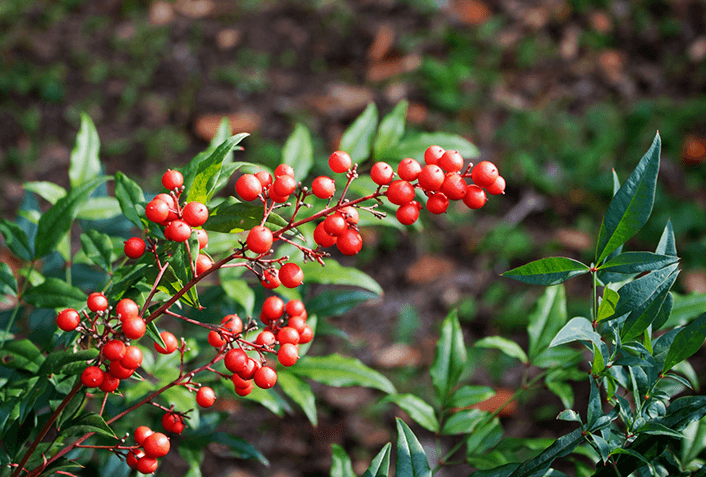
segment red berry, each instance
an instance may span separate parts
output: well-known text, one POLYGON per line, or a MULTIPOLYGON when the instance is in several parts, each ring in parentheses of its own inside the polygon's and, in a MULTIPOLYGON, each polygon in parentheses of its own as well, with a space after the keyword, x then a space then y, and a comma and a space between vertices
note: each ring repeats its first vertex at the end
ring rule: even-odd
POLYGON ((276 339, 274 335, 271 331, 265 330, 258 334, 256 340, 256 344, 263 346, 271 346, 275 344, 276 339))
POLYGON ((141 257, 144 253, 146 246, 145 242, 141 238, 137 237, 133 237, 124 242, 124 252, 126 256, 132 259, 136 259, 141 257))
POLYGON ((473 167, 471 173, 471 177, 473 181, 478 187, 485 188, 492 186, 499 174, 496 166, 492 162, 486 161, 482 161, 473 167))
POLYGON ((146 325, 145 321, 141 318, 137 317, 138 318, 129 318, 124 320, 122 324, 122 330, 126 337, 137 340, 141 338, 145 334, 146 330, 146 325))
POLYGON ((102 383, 104 378, 104 372, 97 366, 89 366, 82 372, 81 377, 81 381, 86 387, 93 388, 99 387, 102 383))
POLYGON ((80 316, 75 309, 65 309, 60 312, 57 317, 57 326, 64 331, 72 331, 76 329, 80 322, 80 316))
MULTIPOLYGON (((175 199, 171 194, 165 193, 161 193, 156 196, 155 196, 154 200, 160 200, 166 203, 170 209, 175 209, 177 204, 176 200, 175 199)), ((169 221, 174 219, 171 219, 168 217, 169 221)))
POLYGON ((463 167, 464 162, 463 158, 459 152, 455 150, 447 150, 439 159, 437 165, 441 167, 447 173, 460 171, 463 167))
POLYGON ((313 236, 315 242, 322 247, 326 248, 334 245, 337 241, 337 237, 332 235, 328 234, 324 228, 324 222, 320 222, 316 227, 313 236))
POLYGON ((145 210, 145 214, 148 220, 160 224, 164 222, 168 217, 170 212, 168 203, 156 198, 147 204, 145 210))
POLYGON ((254 200, 262 193, 263 185, 255 175, 251 174, 245 174, 240 176, 236 182, 235 189, 236 193, 245 201, 250 201, 254 200))
POLYGON ((451 200, 461 200, 465 196, 467 188, 468 187, 463 178, 458 173, 448 173, 445 178, 440 190, 443 193, 451 200))
POLYGON ((238 372, 232 376, 232 380, 234 384, 236 391, 239 389, 244 389, 252 386, 252 381, 249 379, 243 379, 238 372))
POLYGON ((145 426, 139 426, 134 433, 134 438, 136 443, 140 446, 144 443, 145 439, 150 435, 154 433, 149 427, 145 426))
POLYGON ((418 182, 421 188, 427 192, 433 192, 439 190, 445 179, 445 175, 443 171, 439 166, 431 164, 432 165, 427 165, 423 168, 418 177, 418 182))
POLYGON ((159 464, 157 459, 149 456, 144 456, 137 461, 136 469, 143 474, 150 474, 154 473, 157 469, 159 464))
POLYGON ((300 336, 298 331, 292 327, 286 326, 281 329, 277 334, 277 340, 280 344, 289 343, 294 344, 298 344, 300 336))
POLYGON ((469 185, 466 193, 463 199, 464 204, 468 207, 472 209, 478 209, 482 207, 485 203, 487 201, 487 197, 485 193, 481 188, 476 185, 469 185))
POLYGON ((396 180, 391 183, 388 188, 386 194, 390 202, 396 205, 403 205, 413 201, 415 194, 414 187, 409 182, 402 180, 396 180))
POLYGON ((409 181, 413 181, 417 179, 422 169, 421 165, 415 159, 407 158, 402 160, 398 166, 397 172, 399 177, 404 180, 409 181))
POLYGON ((109 372, 104 372, 104 376, 103 381, 99 388, 102 391, 108 393, 115 391, 119 387, 120 379, 116 377, 109 372))
POLYGON ((432 145, 434 146, 429 146, 426 150, 424 154, 425 161, 427 165, 433 164, 437 164, 441 157, 445 151, 444 149, 437 145, 432 145))
POLYGON ((275 195, 282 197, 288 196, 293 193, 297 186, 297 182, 292 176, 288 175, 281 175, 276 178, 271 189, 270 193, 274 192, 275 195))
POLYGON ((280 348, 277 354, 277 357, 280 364, 287 367, 291 366, 295 364, 299 358, 297 347, 296 345, 289 343, 284 343, 280 348))
POLYGON ((419 215, 419 208, 411 202, 410 203, 400 206, 396 213, 397 220, 404 225, 410 225, 414 223, 418 219, 419 215))
POLYGON ((172 240, 176 242, 184 242, 188 240, 191 234, 191 228, 186 222, 177 219, 172 221, 166 226, 165 231, 165 236, 172 240))
POLYGON ((125 298, 120 300, 116 306, 115 310, 117 314, 121 321, 130 318, 135 318, 139 316, 139 307, 131 298, 125 298))
POLYGON ((162 457, 169 452, 170 446, 169 438, 165 435, 159 432, 155 432, 146 437, 143 443, 143 448, 146 455, 152 457, 157 458, 162 457))
POLYGON ((285 195, 283 196, 276 194, 272 187, 268 193, 269 198, 274 202, 277 203, 285 203, 289 199, 289 195, 285 195))
POLYGON ((394 172, 390 165, 384 162, 378 162, 373 165, 370 173, 371 179, 378 185, 385 185, 389 184, 393 177, 394 172))
POLYGON ((140 449, 136 449, 138 450, 133 450, 129 451, 126 460, 127 465, 132 469, 137 469, 137 463, 140 458, 144 457, 144 452, 140 449))
POLYGON ((211 406, 215 403, 216 397, 214 391, 209 387, 201 387, 198 391, 196 395, 196 401, 199 406, 206 408, 211 406))
POLYGON ((175 351, 178 347, 178 341, 176 337, 170 332, 166 331, 161 331, 160 335, 166 346, 166 348, 162 348, 157 342, 154 342, 154 347, 157 352, 161 354, 170 354, 175 351))
POLYGON ((206 231, 202 229, 199 229, 195 232, 197 232, 197 237, 199 244, 199 250, 203 249, 207 246, 208 242, 208 235, 206 231))
POLYGON ((330 177, 324 176, 320 176, 315 178, 312 184, 312 190, 315 196, 321 199, 329 199, 334 195, 335 191, 335 182, 330 177))
POLYGON ((213 262, 210 257, 204 254, 198 254, 196 261, 196 275, 199 276, 208 270, 213 266, 213 262))
POLYGON ((121 341, 117 339, 113 339, 105 344, 102 349, 102 353, 105 358, 110 361, 118 361, 122 359, 125 355, 126 348, 125 344, 121 341))
POLYGON ((324 221, 324 229, 328 234, 336 236, 340 235, 342 233, 348 229, 348 224, 345 218, 339 213, 335 212, 327 217, 324 221))
POLYGON ((305 311, 305 306, 301 300, 290 300, 286 305, 286 313, 290 316, 298 316, 302 315, 305 311))
POLYGON ((280 164, 275 168, 274 172, 275 178, 277 178, 283 176, 288 176, 294 178, 294 171, 292 167, 286 164, 280 164))
POLYGON ((267 227, 261 226, 255 226, 250 231, 247 237, 246 242, 249 249, 253 252, 259 254, 269 252, 273 243, 273 236, 271 231, 267 227))
POLYGON ((87 301, 87 305, 90 310, 94 312, 105 311, 108 306, 108 301, 104 294, 99 292, 94 292, 89 295, 87 301))
POLYGON ((179 171, 173 170, 168 169, 162 177, 162 184, 166 189, 171 190, 181 187, 183 184, 183 175, 179 171))
POLYGON ((494 183, 486 188, 487 192, 492 195, 497 195, 504 194, 506 184, 505 180, 502 176, 498 176, 494 183))
POLYGON ((226 344, 227 340, 218 332, 212 329, 208 334, 207 338, 210 345, 216 348, 220 348, 226 344))
POLYGON ((233 334, 240 334, 243 330, 243 325, 242 321, 237 314, 231 314, 224 317, 221 322, 221 328, 230 332, 233 334))
POLYGON ((257 386, 263 389, 268 389, 272 388, 275 384, 277 380, 277 374, 275 370, 270 367, 264 366, 257 370, 254 375, 254 381, 257 386))
POLYGON ((166 412, 163 416, 161 420, 162 426, 166 432, 175 432, 175 424, 182 424, 181 430, 183 430, 182 418, 177 414, 170 412, 166 412))
POLYGON ((279 274, 277 269, 268 269, 263 272, 263 274, 261 282, 264 287, 268 289, 274 289, 280 286, 281 282, 279 278, 279 274))
POLYGON ((205 224, 209 216, 208 208, 204 204, 194 201, 186 204, 182 210, 182 217, 185 222, 192 227, 197 227, 205 224))
POLYGON ((138 347, 134 346, 128 346, 125 351, 125 355, 120 361, 120 365, 128 369, 135 369, 141 365, 143 358, 143 353, 138 347))
POLYGON ((238 374, 245 370, 247 367, 248 357, 246 353, 241 349, 230 349, 225 355, 224 360, 224 364, 226 368, 231 372, 238 374))
POLYGON ((246 382, 250 383, 247 386, 239 388, 240 387, 235 387, 235 392, 240 396, 246 396, 251 393, 254 388, 254 385, 251 379, 246 382))
POLYGON ((329 158, 328 162, 329 166, 333 172, 340 173, 345 172, 351 168, 352 164, 352 160, 350 156, 347 152, 343 151, 334 151, 329 158))
POLYGON ((447 209, 449 204, 449 200, 442 192, 438 192, 431 195, 427 201, 426 206, 429 211, 434 214, 440 214, 445 213, 447 209))
POLYGON ((245 369, 239 373, 239 376, 245 380, 252 379, 256 371, 261 368, 261 362, 257 361, 252 358, 248 358, 245 369))
POLYGON ((184 424, 182 420, 179 421, 174 423, 173 427, 172 428, 172 432, 178 435, 179 435, 183 432, 184 428, 184 424))
POLYGON ((286 263, 280 268, 279 273, 279 278, 282 284, 283 285, 288 288, 295 288, 303 283, 304 275, 302 270, 297 264, 293 263, 286 263))
POLYGON ((362 238, 358 232, 354 230, 350 229, 340 235, 337 240, 336 244, 339 251, 345 255, 354 255, 360 252, 362 248, 363 243, 362 238))
POLYGON ((307 324, 302 332, 301 331, 300 337, 299 344, 305 344, 311 342, 313 338, 313 329, 308 325, 307 324))
POLYGON ((287 326, 293 328, 301 335, 306 325, 306 320, 301 316, 294 316, 290 317, 287 323, 287 326))
POLYGON ((280 298, 275 296, 271 296, 266 299, 263 304, 262 311, 262 318, 268 321, 262 321, 266 324, 271 321, 279 319, 282 315, 284 313, 285 307, 283 300, 280 298))
POLYGON ((255 174, 255 176, 260 182, 263 190, 271 186, 272 182, 272 177, 268 172, 264 171, 260 171, 255 174))
POLYGON ((350 224, 358 224, 359 220, 359 214, 356 208, 352 206, 347 206, 342 208, 338 211, 346 220, 350 224))
POLYGON ((112 361, 109 367, 109 370, 112 375, 120 379, 126 379, 130 377, 134 373, 135 369, 126 368, 121 365, 119 361, 112 361))

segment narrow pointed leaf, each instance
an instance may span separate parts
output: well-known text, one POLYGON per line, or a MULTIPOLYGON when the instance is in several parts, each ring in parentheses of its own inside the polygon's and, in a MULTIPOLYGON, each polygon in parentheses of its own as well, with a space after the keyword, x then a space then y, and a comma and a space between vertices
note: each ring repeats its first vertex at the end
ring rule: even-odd
POLYGON ((112 273, 112 263, 113 247, 109 235, 101 233, 94 229, 90 229, 83 233, 80 238, 82 247, 85 254, 92 262, 100 267, 108 273, 112 273))
POLYGON ((4 263, 0 263, 0 295, 17 295, 17 282, 15 277, 12 272, 12 270, 9 265, 3 262, 4 263))
POLYGON ((408 106, 408 102, 405 99, 397 104, 391 112, 383 118, 379 125, 373 148, 375 158, 382 157, 383 153, 389 149, 397 145, 404 134, 406 117, 408 106))
MULTIPOLYGON (((248 230, 262 222, 263 214, 263 207, 237 201, 234 197, 229 197, 211 211, 208 219, 203 228, 208 231, 212 231, 224 233, 236 233, 248 230)), ((278 230, 289 223, 277 214, 271 213, 264 225, 273 230, 278 230)))
POLYGON ((407 477, 431 477, 432 473, 430 468, 423 448, 414 434, 411 430, 401 419, 397 418, 397 429, 398 433, 396 467, 396 475, 407 477))
POLYGON ((372 461, 368 468, 364 473, 362 477, 388 477, 389 472, 391 448, 393 445, 388 442, 372 461))
POLYGON ((61 198, 67 194, 66 189, 54 183, 46 181, 38 181, 34 182, 27 182, 22 185, 25 190, 33 192, 49 202, 53 205, 61 198))
POLYGON ((603 415, 602 407, 602 403, 600 393, 593 378, 589 378, 590 386, 590 390, 588 407, 587 412, 587 428, 591 429, 597 421, 599 417, 603 415))
POLYGON ((657 176, 659 170, 661 141, 659 134, 657 134, 650 148, 640 161, 635 169, 615 195, 611 202, 605 215, 600 229, 596 253, 596 263, 601 263, 609 254, 635 235, 647 221, 652 211, 655 195, 657 176))
POLYGON ((433 407, 417 396, 410 394, 394 394, 386 397, 382 402, 393 402, 410 415, 413 420, 426 429, 435 433, 439 431, 439 424, 433 407))
POLYGON ((159 331, 155 322, 151 320, 147 325, 146 330, 146 334, 151 338, 154 343, 158 344, 161 348, 166 348, 166 345, 159 331))
POLYGON ((313 157, 313 149, 310 132, 303 124, 297 123, 292 133, 287 140, 282 151, 282 163, 291 166, 294 171, 294 177, 299 181, 303 181, 307 176, 314 162, 313 157))
POLYGON ((575 317, 570 320, 557 334, 550 344, 549 347, 557 346, 563 344, 579 340, 590 341, 599 347, 601 343, 601 338, 599 334, 594 331, 590 321, 583 317, 575 317))
POLYGON ((653 294, 652 296, 630 314, 627 319, 623 324, 621 331, 621 338, 624 342, 635 338, 641 335, 652 323, 660 314, 662 307, 666 300, 669 292, 679 274, 679 270, 674 270, 653 294))
POLYGON ((16 224, 5 219, 0 219, 0 232, 5 240, 6 244, 15 255, 24 260, 31 260, 33 256, 33 248, 26 233, 16 224))
POLYGON ((94 432, 108 437, 117 438, 112 430, 101 416, 95 413, 89 413, 79 417, 67 425, 62 431, 70 431, 71 433, 80 434, 94 432))
POLYGON ((375 103, 370 103, 363 112, 347 129, 342 136, 339 149, 348 153, 354 163, 362 164, 370 155, 372 145, 372 141, 378 122, 378 112, 375 103))
POLYGON ((115 173, 115 196, 120 206, 122 213, 136 226, 142 228, 140 217, 144 215, 144 206, 145 198, 142 190, 138 184, 121 172, 115 173))
POLYGON ((639 308, 668 283, 673 272, 677 270, 678 265, 675 264, 663 269, 651 272, 626 284, 618 291, 620 298, 617 304, 613 315, 608 319, 615 319, 639 308))
POLYGON ((685 360, 697 352, 701 347, 706 337, 706 312, 691 323, 684 327, 675 337, 668 351, 662 370, 663 374, 677 364, 685 360))
POLYGON ((461 374, 466 364, 466 350, 460 325, 456 311, 454 310, 447 316, 442 325, 441 334, 437 343, 437 347, 434 361, 430 371, 432 382, 434 386, 438 397, 443 403, 447 402, 452 390, 456 385, 461 374))
POLYGON ((72 286, 63 280, 51 276, 39 285, 29 288, 23 295, 23 300, 32 305, 38 308, 65 308, 70 307, 79 309, 85 306, 87 297, 85 293, 78 288, 72 286))
POLYGON ((337 354, 313 358, 309 356, 300 359, 291 371, 302 378, 308 378, 326 385, 341 387, 354 386, 363 386, 378 389, 389 394, 396 393, 395 387, 389 380, 378 372, 366 366, 355 358, 346 358, 337 354))
POLYGON ((100 141, 95 127, 90 117, 86 113, 81 113, 81 123, 74 148, 71 154, 69 172, 71 187, 74 188, 98 177, 101 172, 101 168, 99 156, 100 141))
POLYGON ((563 285, 548 287, 538 301, 535 309, 531 314, 529 318, 528 330, 529 340, 529 359, 534 360, 540 353, 546 349, 551 341, 568 319, 566 307, 566 293, 563 285))
POLYGON ((525 462, 518 467, 510 475, 510 477, 529 477, 535 475, 541 475, 540 472, 546 471, 554 460, 565 456, 571 453, 585 439, 580 428, 564 436, 559 438, 551 445, 536 457, 525 462))
POLYGON ((606 287, 604 289, 602 298, 598 308, 597 317, 597 321, 600 321, 611 316, 615 313, 615 309, 620 297, 618 292, 606 287))
POLYGON ((482 339, 474 343, 474 346, 480 348, 493 348, 499 350, 508 356, 519 360, 523 363, 527 363, 528 359, 526 354, 518 344, 513 341, 507 339, 500 336, 490 336, 482 339))
MULTIPOLYGON (((245 133, 241 133, 231 137, 222 143, 206 158, 199 163, 196 173, 188 187, 187 202, 197 201, 206 204, 213 196, 224 161, 228 155, 243 139, 250 134, 245 133)), ((185 177, 185 186, 187 186, 185 177)))
POLYGON ((679 259, 675 256, 653 254, 649 252, 624 252, 597 268, 601 271, 607 271, 615 273, 633 274, 648 271, 657 270, 676 263, 679 259))
POLYGON ((285 395, 286 395, 301 407, 311 424, 315 427, 318 423, 317 412, 315 401, 315 397, 310 387, 307 383, 300 379, 288 370, 283 370, 278 372, 278 377, 277 381, 285 395))
POLYGON ((675 237, 671 220, 668 220, 662 235, 659 242, 655 253, 657 254, 675 256, 677 255, 676 244, 675 237))
POLYGON ((587 265, 573 259, 562 257, 551 257, 534 261, 519 267, 503 273, 502 276, 508 277, 524 283, 547 286, 560 284, 576 276, 588 273, 590 269, 587 265))
POLYGON ((333 453, 332 458, 332 463, 330 475, 332 477, 355 477, 352 466, 351 460, 343 448, 338 445, 334 444, 332 446, 333 453))
POLYGON ((652 322, 652 328, 653 332, 661 329, 668 320, 671 314, 674 304, 674 294, 670 291, 667 296, 662 305, 658 313, 656 318, 652 322))

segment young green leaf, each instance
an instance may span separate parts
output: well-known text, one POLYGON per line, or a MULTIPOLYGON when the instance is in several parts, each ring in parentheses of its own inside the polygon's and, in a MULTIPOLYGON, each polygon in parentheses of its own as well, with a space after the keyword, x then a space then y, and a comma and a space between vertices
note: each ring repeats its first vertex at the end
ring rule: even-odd
POLYGON ((238 144, 249 134, 241 133, 231 137, 225 141, 219 146, 206 158, 199 163, 194 176, 188 185, 186 176, 183 181, 187 191, 187 202, 197 201, 206 204, 210 200, 214 193, 215 189, 224 160, 233 149, 238 144))
POLYGON ((308 356, 300 359, 291 371, 300 377, 308 378, 326 385, 339 387, 358 386, 363 386, 378 389, 389 394, 396 393, 395 387, 388 379, 378 372, 366 366, 355 358, 348 358, 335 354, 317 357, 308 356))
POLYGON ((373 460, 368 468, 364 473, 362 477, 388 477, 390 463, 391 443, 388 442, 373 460))
POLYGON ((441 430, 441 433, 445 435, 452 435, 472 433, 479 424, 483 422, 486 418, 487 413, 478 409, 466 409, 458 411, 453 414, 445 421, 441 430))
POLYGON ((277 382, 280 386, 284 394, 286 395, 301 407, 310 422, 313 426, 317 426, 318 422, 315 398, 310 386, 305 382, 286 369, 283 369, 278 372, 278 377, 277 382))
POLYGON ((609 205, 601 225, 596 252, 596 263, 601 263, 609 254, 635 235, 647 221, 651 213, 654 202, 657 176, 659 170, 661 143, 661 138, 657 133, 650 148, 640 161, 635 169, 615 195, 609 205))
POLYGON ((332 448, 333 452, 331 469, 330 473, 331 477, 355 477, 352 466, 351 460, 343 448, 336 444, 332 444, 332 448))
POLYGON ((601 321, 613 315, 618 302, 620 297, 619 293, 607 287, 603 291, 603 295, 598 308, 597 317, 597 321, 601 321))
POLYGON ((549 345, 549 347, 552 347, 571 342, 580 340, 585 341, 589 341, 593 343, 597 346, 600 346, 601 340, 601 336, 594 331, 589 320, 583 317, 574 317, 559 331, 549 345))
POLYGON ((658 270, 673 264, 680 260, 675 256, 654 254, 650 252, 624 252, 609 260, 598 268, 598 270, 616 273, 631 274, 649 271, 658 270))
POLYGON ((456 408, 465 408, 490 398, 495 395, 495 391, 491 388, 486 386, 482 386, 464 385, 453 393, 453 394, 449 401, 449 406, 456 408))
POLYGON ((430 371, 432 382, 435 388, 437 396, 441 401, 442 405, 447 402, 453 389, 456 385, 466 365, 466 350, 460 325, 456 311, 454 310, 447 316, 442 325, 441 334, 437 343, 437 347, 434 361, 430 371))
POLYGON ((287 140, 282 151, 282 163, 292 167, 297 180, 304 180, 307 176, 314 162, 313 157, 313 149, 310 132, 303 124, 297 123, 292 133, 287 140))
POLYGON ((94 263, 110 274, 112 272, 113 250, 112 242, 107 234, 101 233, 94 229, 89 229, 80 236, 83 251, 88 258, 94 263))
POLYGON ((697 352, 701 347, 706 337, 706 312, 691 323, 684 327, 675 337, 670 347, 662 368, 662 373, 665 373, 677 364, 685 360, 697 352))
POLYGON ((404 134, 408 102, 404 100, 397 104, 391 112, 383 118, 379 125, 373 148, 375 158, 382 157, 387 150, 397 145, 404 134))
POLYGON ((86 113, 81 113, 81 123, 74 148, 71 154, 69 172, 70 181, 72 189, 98 177, 101 172, 101 167, 99 156, 100 141, 95 127, 90 117, 86 113))
POLYGON ((410 415, 413 420, 426 429, 435 433, 439 431, 439 425, 434 408, 425 401, 414 395, 410 394, 391 394, 381 401, 384 402, 393 402, 410 415))
POLYGON ((566 293, 563 285, 548 287, 538 301, 535 310, 530 314, 528 327, 529 345, 529 360, 534 360, 542 351, 546 349, 553 338, 566 322, 568 318, 566 307, 566 293))
POLYGON ((136 227, 143 228, 140 217, 144 215, 144 206, 145 198, 142 190, 137 183, 121 172, 115 173, 115 196, 118 202, 122 212, 136 227))
POLYGON ((342 136, 339 149, 348 153, 354 163, 362 164, 370 155, 373 137, 378 123, 378 113, 375 103, 370 103, 363 112, 347 129, 342 136))
POLYGON ((38 222, 38 227, 36 239, 36 257, 42 257, 52 252, 64 236, 70 230, 71 225, 77 214, 79 206, 88 199, 88 197, 95 188, 112 178, 109 176, 102 176, 90 180, 72 188, 68 195, 59 200, 45 213, 41 217, 38 222))
POLYGON ((432 473, 430 468, 423 448, 414 434, 411 430, 401 419, 396 418, 397 425, 398 437, 397 443, 396 476, 413 477, 431 477, 432 473))
POLYGON ((0 232, 5 240, 6 244, 11 251, 20 258, 27 261, 33 259, 33 248, 26 233, 16 224, 5 219, 0 219, 0 232))
POLYGON ((534 261, 503 273, 502 276, 514 279, 524 283, 547 286, 560 284, 569 279, 589 272, 590 268, 586 265, 578 261, 569 258, 561 257, 551 257, 534 261))
POLYGON ((498 336, 490 336, 477 341, 474 346, 478 348, 493 348, 499 350, 508 356, 519 360, 523 363, 528 363, 528 359, 526 354, 518 344, 508 339, 498 336))
POLYGON ((28 191, 33 192, 49 202, 53 205, 60 199, 67 194, 66 189, 54 183, 46 181, 37 181, 35 182, 27 182, 23 184, 23 188, 28 191))

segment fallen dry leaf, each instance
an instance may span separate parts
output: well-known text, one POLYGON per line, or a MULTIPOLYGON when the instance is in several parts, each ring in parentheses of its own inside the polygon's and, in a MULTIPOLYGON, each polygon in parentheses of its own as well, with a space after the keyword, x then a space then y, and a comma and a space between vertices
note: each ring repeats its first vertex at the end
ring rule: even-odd
POLYGON ((416 284, 424 284, 436 281, 438 279, 451 273, 454 268, 454 264, 451 260, 441 257, 426 255, 418 260, 409 267, 406 272, 406 277, 409 282, 416 284))
POLYGON ((498 415, 501 417, 510 417, 517 411, 517 402, 513 400, 505 405, 506 402, 511 398, 514 393, 512 390, 504 388, 498 388, 495 395, 470 407, 489 412, 494 412, 503 406, 498 415))

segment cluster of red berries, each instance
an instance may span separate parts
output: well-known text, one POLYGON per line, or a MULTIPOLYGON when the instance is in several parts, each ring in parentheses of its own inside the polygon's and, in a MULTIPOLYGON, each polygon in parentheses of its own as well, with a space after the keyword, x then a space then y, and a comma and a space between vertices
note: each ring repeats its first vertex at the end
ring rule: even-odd
POLYGON ((144 474, 150 474, 155 472, 159 464, 158 459, 166 455, 170 449, 170 443, 169 439, 165 434, 152 431, 148 426, 140 426, 135 430, 134 437, 136 446, 129 451, 126 460, 127 464, 131 469, 135 469, 144 474))

